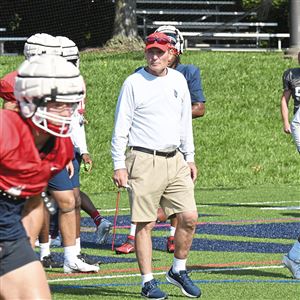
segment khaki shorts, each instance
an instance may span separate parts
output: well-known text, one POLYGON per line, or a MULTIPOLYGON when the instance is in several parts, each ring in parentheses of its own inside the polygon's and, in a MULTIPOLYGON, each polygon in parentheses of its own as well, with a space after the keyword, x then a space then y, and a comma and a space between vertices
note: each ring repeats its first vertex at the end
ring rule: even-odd
POLYGON ((167 217, 174 214, 189 211, 197 211, 194 195, 194 185, 190 173, 190 169, 182 154, 178 151, 175 156, 166 158, 161 156, 150 154, 135 150, 129 150, 126 156, 126 165, 129 176, 128 184, 131 188, 129 191, 129 196, 131 211, 131 220, 134 222, 147 222, 156 221, 157 217, 157 208, 162 207, 167 217))

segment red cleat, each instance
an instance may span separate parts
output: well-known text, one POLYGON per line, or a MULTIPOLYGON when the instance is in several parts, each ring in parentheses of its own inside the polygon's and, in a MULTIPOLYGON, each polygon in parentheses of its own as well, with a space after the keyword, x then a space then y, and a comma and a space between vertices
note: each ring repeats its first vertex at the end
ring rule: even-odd
POLYGON ((167 243, 167 252, 172 253, 174 253, 175 249, 174 236, 170 236, 169 238, 168 236, 167 243))
POLYGON ((127 241, 119 247, 115 248, 116 254, 126 254, 133 253, 135 252, 135 248, 134 243, 135 237, 130 235, 127 237, 127 241))

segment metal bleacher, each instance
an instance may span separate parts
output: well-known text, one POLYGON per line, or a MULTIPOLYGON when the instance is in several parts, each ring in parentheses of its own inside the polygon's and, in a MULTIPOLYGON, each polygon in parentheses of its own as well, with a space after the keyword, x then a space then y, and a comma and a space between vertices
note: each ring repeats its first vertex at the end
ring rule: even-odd
MULTIPOLYGON (((27 39, 27 37, 4 37, 0 35, 0 55, 7 55, 7 53, 5 53, 5 46, 4 48, 5 43, 10 42, 25 42, 27 39)), ((5 33, 6 32, 6 28, 2 27, 4 28, 0 28, 0 33, 3 32, 5 33)), ((15 54, 14 52, 13 54, 15 54)))
POLYGON ((276 33, 276 29, 278 25, 276 22, 261 22, 257 21, 257 11, 236 11, 236 1, 212 1, 190 0, 136 0, 137 7, 136 11, 139 34, 144 37, 162 25, 174 25, 181 31, 185 39, 185 46, 191 48, 210 48, 229 49, 234 48, 261 49, 273 47, 274 50, 281 50, 282 44, 282 40, 289 38, 289 33, 276 33), (273 40, 277 39, 277 48, 273 40))

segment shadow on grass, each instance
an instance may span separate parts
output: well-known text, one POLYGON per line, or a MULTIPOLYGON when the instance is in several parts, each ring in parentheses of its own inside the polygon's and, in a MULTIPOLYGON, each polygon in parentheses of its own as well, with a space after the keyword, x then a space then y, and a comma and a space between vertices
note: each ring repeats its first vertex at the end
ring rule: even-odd
POLYGON ((56 286, 51 286, 51 292, 54 292, 58 294, 75 295, 81 295, 85 297, 94 296, 111 297, 115 298, 117 297, 121 298, 140 299, 141 297, 140 292, 136 292, 124 291, 115 287, 111 288, 99 287, 95 286, 94 288, 91 284, 91 286, 75 286, 63 285, 60 285, 56 286))
MULTIPOLYGON (((125 291, 117 288, 115 286, 111 288, 100 287, 91 285, 89 286, 82 286, 58 285, 50 286, 51 292, 55 292, 57 294, 74 295, 75 296, 81 295, 85 297, 94 296, 111 297, 115 299, 117 297, 120 299, 141 299, 140 291, 136 292, 125 291)), ((175 295, 168 293, 173 298, 182 298, 182 295, 175 295)), ((128 285, 127 289, 132 289, 132 286, 128 285)), ((140 287, 137 288, 140 289, 140 287)))
POLYGON ((294 212, 290 212, 288 213, 281 213, 282 216, 287 216, 291 217, 300 218, 300 212, 298 213, 294 212))
MULTIPOLYGON (((263 277, 267 277, 268 279, 273 278, 289 279, 292 277, 289 275, 285 275, 285 274, 267 271, 259 270, 242 270, 236 269, 238 270, 227 269, 223 269, 225 270, 212 271, 211 274, 221 274, 231 276, 248 276, 263 277)), ((204 269, 208 271, 209 271, 210 267, 205 268, 203 266, 199 269, 203 270, 204 269)), ((193 270, 197 270, 199 268, 194 268, 193 266, 193 270)))

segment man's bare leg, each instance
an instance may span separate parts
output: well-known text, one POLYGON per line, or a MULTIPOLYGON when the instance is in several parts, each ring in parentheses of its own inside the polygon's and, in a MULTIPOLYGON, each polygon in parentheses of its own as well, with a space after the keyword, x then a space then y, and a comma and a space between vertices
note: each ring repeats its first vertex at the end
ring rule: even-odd
POLYGON ((137 223, 136 234, 135 244, 136 250, 136 255, 141 273, 142 275, 152 273, 152 243, 151 236, 152 230, 155 226, 155 222, 151 222, 147 223, 137 223))
POLYGON ((44 204, 41 198, 42 197, 37 196, 36 197, 32 197, 26 201, 23 209, 22 216, 22 222, 27 234, 30 238, 30 242, 33 248, 35 247, 35 243, 36 239, 37 238, 42 227, 43 222, 44 218, 44 204))
POLYGON ((176 217, 178 221, 178 223, 176 228, 175 239, 175 249, 174 256, 179 259, 186 259, 188 255, 192 242, 197 222, 198 214, 196 211, 189 211, 191 212, 186 212, 177 214, 176 217))

